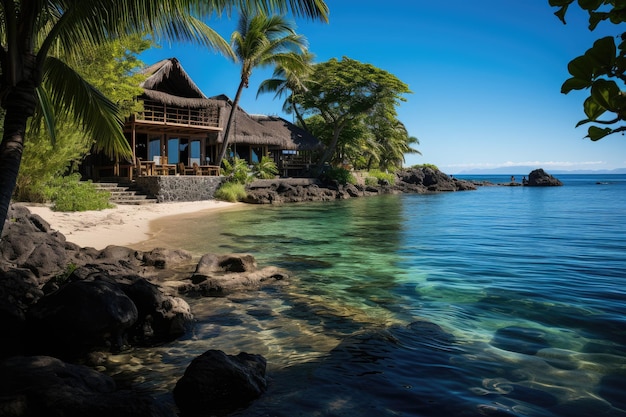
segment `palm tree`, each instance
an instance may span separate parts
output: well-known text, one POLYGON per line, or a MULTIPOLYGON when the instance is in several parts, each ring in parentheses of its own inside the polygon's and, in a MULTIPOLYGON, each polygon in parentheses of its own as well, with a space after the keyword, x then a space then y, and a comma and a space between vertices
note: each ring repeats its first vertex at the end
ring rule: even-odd
POLYGON ((420 151, 412 147, 412 145, 419 145, 419 141, 417 137, 413 136, 409 136, 408 132, 404 124, 397 120, 395 120, 392 125, 390 130, 384 138, 378 136, 377 140, 381 148, 379 154, 379 168, 384 171, 395 168, 401 168, 405 161, 405 154, 417 154, 421 155, 420 151))
POLYGON ((287 97, 283 106, 283 112, 288 113, 293 112, 303 128, 307 130, 306 123, 301 113, 295 103, 295 97, 299 94, 307 91, 306 83, 311 83, 314 81, 309 78, 313 70, 312 63, 314 55, 309 52, 298 53, 293 61, 299 65, 291 67, 286 67, 282 65, 277 65, 271 78, 263 81, 260 85, 257 92, 257 97, 263 93, 275 93, 275 98, 282 98, 285 94, 287 97))
POLYGON ((231 44, 234 52, 241 66, 241 80, 234 98, 224 133, 222 145, 219 155, 216 161, 216 165, 220 165, 225 156, 233 122, 243 89, 248 87, 249 80, 254 68, 275 65, 290 67, 301 65, 302 60, 296 52, 304 52, 306 48, 306 41, 304 37, 296 34, 293 23, 278 15, 269 16, 262 13, 251 15, 244 12, 240 17, 237 30, 231 35, 231 44))
POLYGON ((37 109, 41 110, 50 132, 54 134, 54 109, 74 117, 95 140, 96 147, 118 157, 128 155, 131 151, 123 136, 117 107, 80 77, 72 68, 71 63, 54 57, 51 52, 57 49, 63 50, 64 55, 77 54, 109 39, 128 34, 148 33, 158 39, 191 41, 227 52, 226 42, 195 16, 210 16, 214 13, 229 13, 235 8, 253 10, 283 12, 290 10, 299 15, 327 21, 328 10, 323 0, 161 0, 157 2, 152 0, 0 0, 0 104, 5 111, 3 136, 0 145, 0 237, 2 232, 21 163, 27 124, 37 109))

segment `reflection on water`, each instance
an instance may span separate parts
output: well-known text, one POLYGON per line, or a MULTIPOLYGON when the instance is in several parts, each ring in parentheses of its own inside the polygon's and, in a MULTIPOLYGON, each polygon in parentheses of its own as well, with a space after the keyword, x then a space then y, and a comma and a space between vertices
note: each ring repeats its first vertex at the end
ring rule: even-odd
POLYGON ((424 416, 475 415, 576 416, 592 415, 626 416, 626 343, 624 273, 626 187, 612 189, 596 198, 597 189, 578 184, 557 189, 486 188, 473 192, 424 196, 388 196, 337 202, 276 207, 248 207, 158 222, 156 236, 144 247, 164 246, 187 249, 199 256, 204 253, 244 252, 253 254, 261 264, 281 266, 293 272, 289 285, 225 297, 189 300, 197 319, 194 332, 185 339, 149 350, 138 350, 116 359, 129 371, 121 373, 145 388, 161 387, 164 401, 169 401, 168 392, 192 358, 211 348, 234 354, 245 351, 266 356, 271 380, 268 394, 238 415, 401 415, 424 416))

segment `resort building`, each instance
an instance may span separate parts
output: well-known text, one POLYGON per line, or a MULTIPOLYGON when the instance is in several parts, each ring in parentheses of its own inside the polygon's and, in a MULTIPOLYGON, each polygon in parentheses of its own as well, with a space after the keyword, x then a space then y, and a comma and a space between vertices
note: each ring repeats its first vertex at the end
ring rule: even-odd
MULTIPOLYGON (((125 177, 129 179, 139 176, 191 175, 220 175, 220 167, 213 164, 222 146, 224 132, 233 103, 225 94, 207 98, 184 70, 177 58, 169 58, 151 65, 143 71, 148 77, 142 84, 143 92, 139 99, 143 104, 143 111, 131 116, 124 125, 124 132, 133 152, 132 160, 123 162, 112 161, 102 155, 94 155, 89 163, 90 167, 88 176, 96 179, 104 177, 125 177)), ((235 114, 226 157, 238 157, 253 165, 265 155, 269 156, 276 162, 282 176, 297 176, 310 165, 312 154, 321 147, 320 141, 304 130, 280 117, 260 115, 250 115, 238 107, 235 114)))

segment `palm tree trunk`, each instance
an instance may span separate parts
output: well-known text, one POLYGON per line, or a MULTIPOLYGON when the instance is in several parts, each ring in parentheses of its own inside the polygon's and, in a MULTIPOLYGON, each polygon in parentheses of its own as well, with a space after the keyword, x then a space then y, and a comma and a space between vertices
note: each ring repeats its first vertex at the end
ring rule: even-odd
POLYGON ((246 82, 242 79, 238 87, 232 106, 229 116, 224 134, 222 145, 219 155, 216 161, 215 165, 220 166, 225 156, 228 145, 229 138, 231 129, 234 119, 242 91, 246 82))
POLYGON ((3 138, 0 144, 0 238, 7 218, 8 210, 15 187, 20 166, 24 147, 24 142, 27 120, 33 115, 36 104, 36 96, 34 84, 30 82, 24 82, 13 88, 3 102, 6 109, 3 138))

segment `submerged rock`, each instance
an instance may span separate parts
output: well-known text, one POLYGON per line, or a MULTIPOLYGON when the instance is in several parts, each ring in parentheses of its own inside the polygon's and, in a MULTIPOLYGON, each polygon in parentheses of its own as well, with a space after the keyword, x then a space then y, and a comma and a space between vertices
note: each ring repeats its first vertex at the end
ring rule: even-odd
POLYGON ((246 406, 266 391, 267 383, 265 376, 266 368, 266 361, 261 355, 254 355, 242 352, 235 356, 226 354, 218 350, 209 350, 192 361, 185 371, 184 375, 177 383, 174 390, 174 398, 184 417, 188 417, 227 414, 246 406))

